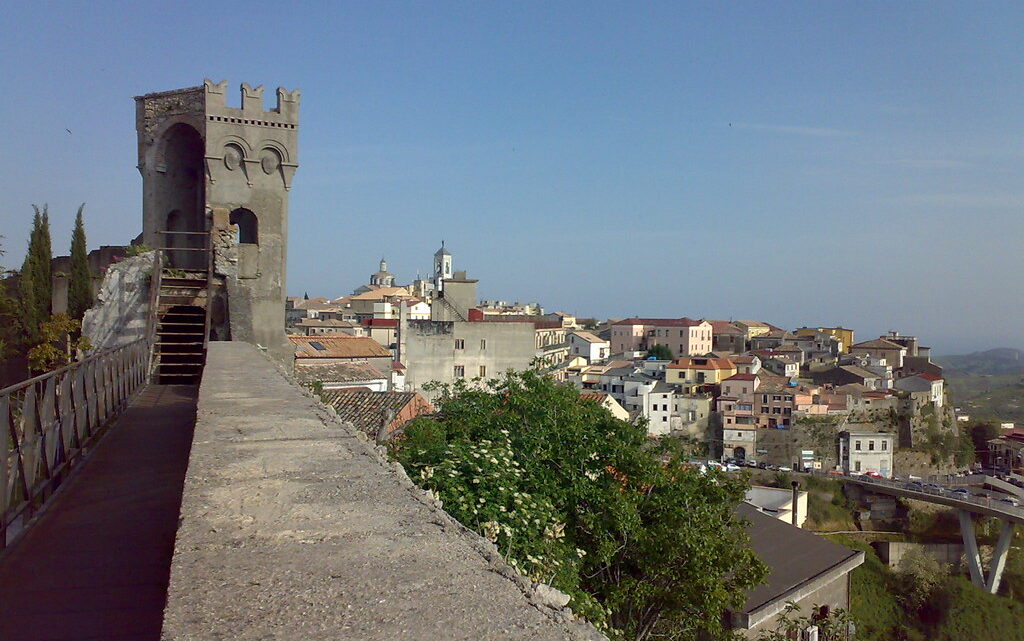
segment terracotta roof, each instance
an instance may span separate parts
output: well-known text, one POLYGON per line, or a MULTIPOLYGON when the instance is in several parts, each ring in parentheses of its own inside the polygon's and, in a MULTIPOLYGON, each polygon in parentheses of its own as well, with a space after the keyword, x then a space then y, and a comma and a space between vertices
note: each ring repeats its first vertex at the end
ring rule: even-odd
POLYGON ((310 383, 318 381, 324 383, 348 383, 381 380, 386 381, 389 377, 372 365, 364 361, 351 361, 327 364, 307 363, 298 364, 294 369, 294 375, 301 383, 310 383))
POLYGON ((939 376, 935 376, 930 374, 920 373, 915 376, 923 379, 931 381, 940 381, 944 379, 939 376))
MULTIPOLYGON (((330 390, 323 393, 324 402, 334 407, 340 419, 351 423, 358 429, 370 435, 376 435, 385 415, 396 416, 420 395, 415 392, 385 392, 330 390)), ((417 415, 434 412, 433 407, 420 396, 423 405, 417 415)))
POLYGON ((404 297, 408 297, 412 294, 404 287, 385 287, 381 288, 348 297, 350 301, 379 300, 383 300, 384 298, 400 296, 404 297))
POLYGON ((708 321, 696 320, 686 317, 677 319, 639 318, 635 317, 625 319, 611 323, 614 325, 641 325, 683 327, 692 327, 708 321))
POLYGON ((585 400, 594 401, 602 404, 609 395, 603 392, 598 393, 592 392, 584 392, 580 394, 581 398, 585 400))
POLYGON ((758 376, 755 374, 743 373, 739 373, 727 378, 722 381, 750 381, 757 380, 758 376))
POLYGON ((571 333, 588 342, 593 343, 600 343, 609 342, 589 332, 583 331, 574 331, 571 333))
POLYGON ((754 356, 739 356, 737 357, 731 357, 730 360, 735 364, 754 364, 756 357, 754 356))
POLYGON ((720 320, 711 320, 707 321, 712 324, 712 330, 713 334, 728 334, 743 335, 745 332, 731 323, 730 321, 720 320))
POLYGON ((342 327, 351 328, 358 326, 354 323, 348 321, 333 319, 307 318, 303 318, 296 322, 296 325, 303 326, 336 327, 342 327))
POLYGON ((377 358, 384 357, 391 358, 391 353, 373 339, 368 337, 338 336, 287 336, 295 347, 295 355, 297 359, 320 358, 377 358))

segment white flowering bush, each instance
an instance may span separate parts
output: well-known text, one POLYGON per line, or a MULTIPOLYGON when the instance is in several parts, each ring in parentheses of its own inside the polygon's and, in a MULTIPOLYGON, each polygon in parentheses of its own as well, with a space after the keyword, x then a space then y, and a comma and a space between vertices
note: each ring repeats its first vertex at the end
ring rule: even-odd
POLYGON ((724 609, 742 604, 744 590, 761 581, 766 569, 749 549, 746 532, 731 510, 744 497, 745 483, 722 474, 703 475, 684 468, 684 452, 649 444, 643 427, 615 419, 605 408, 581 398, 576 390, 533 372, 509 374, 482 387, 460 384, 439 387, 438 416, 408 423, 403 437, 391 442, 390 451, 419 485, 433 493, 452 516, 493 542, 510 565, 534 581, 547 583, 571 595, 570 607, 617 639, 692 638, 700 632, 721 633, 724 609))

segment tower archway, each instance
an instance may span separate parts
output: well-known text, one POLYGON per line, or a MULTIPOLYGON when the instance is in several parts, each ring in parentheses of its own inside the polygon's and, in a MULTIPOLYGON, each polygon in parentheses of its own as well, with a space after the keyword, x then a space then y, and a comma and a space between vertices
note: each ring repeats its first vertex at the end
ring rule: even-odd
POLYGON ((184 123, 176 123, 167 129, 161 138, 157 160, 157 170, 160 177, 155 186, 160 210, 166 212, 160 232, 162 246, 168 248, 168 260, 172 268, 201 269, 206 266, 206 258, 203 251, 206 247, 205 191, 204 141, 194 127, 184 123))

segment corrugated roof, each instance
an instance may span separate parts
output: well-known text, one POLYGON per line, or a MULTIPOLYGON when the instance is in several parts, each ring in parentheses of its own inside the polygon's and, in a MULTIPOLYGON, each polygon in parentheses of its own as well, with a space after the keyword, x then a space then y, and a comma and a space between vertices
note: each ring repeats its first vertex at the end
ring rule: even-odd
POLYGON ((295 347, 295 355, 297 359, 318 358, 379 358, 384 357, 391 358, 391 353, 373 339, 368 337, 338 336, 287 336, 295 347))

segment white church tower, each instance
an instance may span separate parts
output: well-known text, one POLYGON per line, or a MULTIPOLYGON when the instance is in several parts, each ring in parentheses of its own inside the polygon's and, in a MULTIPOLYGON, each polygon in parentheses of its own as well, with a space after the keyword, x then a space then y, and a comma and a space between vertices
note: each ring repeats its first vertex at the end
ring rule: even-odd
POLYGON ((453 277, 452 262, 452 254, 448 252, 444 245, 444 241, 442 241, 442 247, 434 254, 434 292, 436 296, 443 291, 443 283, 445 279, 449 279, 453 277))

